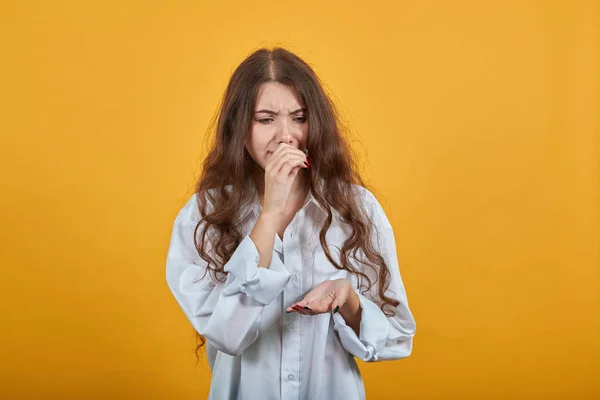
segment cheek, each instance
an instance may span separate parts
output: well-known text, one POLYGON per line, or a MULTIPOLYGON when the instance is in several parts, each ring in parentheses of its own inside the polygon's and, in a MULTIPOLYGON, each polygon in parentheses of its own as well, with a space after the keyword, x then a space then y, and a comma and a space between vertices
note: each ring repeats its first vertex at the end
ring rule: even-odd
POLYGON ((258 157, 263 157, 265 156, 268 143, 268 136, 267 132, 262 132, 259 127, 253 127, 248 137, 247 143, 246 143, 252 154, 258 157))
POLYGON ((304 124, 302 128, 302 138, 305 142, 307 138, 308 137, 308 133, 309 129, 308 124, 304 124))

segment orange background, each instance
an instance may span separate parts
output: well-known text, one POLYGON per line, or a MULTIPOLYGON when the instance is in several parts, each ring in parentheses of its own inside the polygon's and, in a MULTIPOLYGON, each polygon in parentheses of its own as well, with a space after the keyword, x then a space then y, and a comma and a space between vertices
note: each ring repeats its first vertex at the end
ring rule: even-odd
POLYGON ((600 235, 599 44, 600 8, 597 1, 367 1, 350 6, 346 1, 308 2, 79 1, 1 1, 0 6, 0 103, 2 295, 0 397, 8 399, 201 399, 208 394, 209 372, 206 362, 195 368, 193 330, 169 292, 165 279, 165 258, 174 217, 193 191, 207 127, 233 70, 250 52, 262 46, 283 45, 307 60, 326 83, 355 135, 351 138, 368 181, 374 185, 396 233, 399 262, 417 327, 412 356, 396 362, 361 364, 369 399, 600 399, 600 235))

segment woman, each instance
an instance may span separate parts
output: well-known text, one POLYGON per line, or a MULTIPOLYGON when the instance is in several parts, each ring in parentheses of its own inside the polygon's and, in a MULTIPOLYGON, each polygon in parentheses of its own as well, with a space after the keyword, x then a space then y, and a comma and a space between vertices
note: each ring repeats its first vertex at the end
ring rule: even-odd
POLYGON ((204 344, 212 372, 209 399, 365 399, 364 385, 354 357, 367 361, 400 359, 410 355, 416 326, 408 304, 398 265, 393 230, 380 204, 358 175, 351 149, 340 134, 341 126, 334 106, 310 66, 294 54, 282 48, 257 50, 242 62, 234 72, 225 92, 217 122, 215 143, 207 157, 195 193, 176 216, 167 258, 166 277, 170 289, 197 333, 200 343, 196 351, 204 344))

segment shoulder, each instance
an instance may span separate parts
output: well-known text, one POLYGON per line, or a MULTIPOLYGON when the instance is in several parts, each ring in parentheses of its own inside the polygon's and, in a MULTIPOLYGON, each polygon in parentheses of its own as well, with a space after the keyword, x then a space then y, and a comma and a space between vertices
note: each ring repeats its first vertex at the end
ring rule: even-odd
POLYGON ((371 191, 364 187, 358 184, 352 184, 353 188, 359 195, 362 201, 364 201, 370 203, 377 202, 377 200, 375 196, 371 191))
POLYGON ((357 184, 353 184, 354 189, 356 190, 363 204, 368 215, 374 223, 378 225, 391 226, 388 218, 381 204, 375 195, 368 189, 362 186, 357 184))
MULTIPOLYGON (((206 196, 208 192, 212 197, 220 188, 212 188, 203 191, 199 193, 195 193, 191 195, 182 207, 179 212, 176 218, 177 222, 185 224, 196 224, 200 220, 201 216, 199 211, 199 207, 198 200, 200 196, 204 196, 207 200, 211 197, 206 196)), ((207 212, 211 212, 213 208, 210 201, 206 201, 207 207, 207 212)), ((230 191, 233 185, 225 185, 226 190, 230 191)))
POLYGON ((175 224, 187 225, 198 221, 200 217, 200 214, 198 210, 197 197, 198 199, 197 193, 194 193, 185 203, 181 208, 178 213, 175 220, 175 224))

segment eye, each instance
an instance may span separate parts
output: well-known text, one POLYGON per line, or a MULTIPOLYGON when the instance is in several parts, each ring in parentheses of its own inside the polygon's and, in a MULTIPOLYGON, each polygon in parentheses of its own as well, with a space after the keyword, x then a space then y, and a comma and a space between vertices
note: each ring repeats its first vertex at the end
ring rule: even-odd
POLYGON ((264 118, 262 119, 258 119, 258 122, 265 124, 266 123, 269 121, 273 121, 272 120, 271 118, 264 118))
POLYGON ((305 122, 306 122, 306 117, 298 117, 294 119, 302 123, 305 122))

